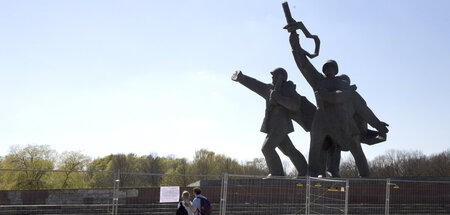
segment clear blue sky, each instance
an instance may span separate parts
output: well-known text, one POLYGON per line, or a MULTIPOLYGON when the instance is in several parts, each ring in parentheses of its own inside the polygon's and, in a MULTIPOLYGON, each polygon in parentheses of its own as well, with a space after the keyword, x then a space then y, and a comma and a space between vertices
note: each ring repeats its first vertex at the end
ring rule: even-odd
MULTIPOLYGON (((258 132, 264 115, 265 101, 241 85, 230 80, 230 76, 237 69, 264 82, 271 82, 270 70, 282 66, 289 72, 289 79, 295 82, 299 93, 314 101, 312 90, 297 69, 290 50, 287 32, 281 28, 286 24, 280 1, 218 1, 208 0, 162 1, 99 1, 55 1, 0 1, 0 156, 6 155, 11 145, 45 144, 60 152, 67 150, 80 151, 93 157, 99 157, 114 153, 124 153, 170 155, 192 159, 195 151, 203 148, 241 160, 249 160, 263 155, 260 150, 265 134, 258 132)), ((369 147, 363 147, 369 160, 389 149, 419 150, 427 154, 437 153, 449 148, 448 135, 450 128, 450 76, 449 72, 450 28, 449 1, 380 0, 302 1, 289 1, 293 17, 304 22, 311 33, 321 38, 321 55, 311 61, 319 69, 327 59, 335 59, 339 64, 340 72, 349 75, 368 104, 380 119, 390 124, 390 131, 387 142, 369 147)), ((297 148, 307 156, 309 148, 309 135, 297 125, 290 136, 297 148)), ((312 45, 311 41, 302 41, 307 47, 312 45)))

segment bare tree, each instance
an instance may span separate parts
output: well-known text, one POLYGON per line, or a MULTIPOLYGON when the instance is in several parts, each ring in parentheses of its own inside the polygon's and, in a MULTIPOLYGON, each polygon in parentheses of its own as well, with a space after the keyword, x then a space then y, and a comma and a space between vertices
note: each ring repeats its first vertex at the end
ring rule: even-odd
POLYGON ((357 170, 356 164, 353 157, 351 156, 349 157, 347 157, 340 165, 340 175, 343 177, 358 177, 359 175, 358 168, 357 170))

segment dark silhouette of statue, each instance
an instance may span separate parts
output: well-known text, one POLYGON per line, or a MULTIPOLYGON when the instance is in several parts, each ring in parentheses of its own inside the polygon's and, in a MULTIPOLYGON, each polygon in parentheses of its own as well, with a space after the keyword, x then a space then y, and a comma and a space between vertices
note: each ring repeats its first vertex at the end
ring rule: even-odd
POLYGON ((299 95, 295 90, 296 86, 292 81, 287 81, 287 72, 282 68, 277 68, 271 72, 272 76, 272 83, 267 84, 245 75, 239 70, 233 74, 232 79, 242 84, 262 97, 266 100, 266 107, 265 116, 261 127, 261 131, 267 134, 262 147, 262 152, 265 158, 270 173, 269 176, 283 176, 284 174, 280 158, 275 149, 277 147, 291 160, 298 172, 299 176, 306 176, 307 168, 306 158, 295 148, 288 135, 290 133, 294 131, 291 118, 293 118, 308 131, 312 121, 312 114, 315 106, 309 102, 305 97, 299 95))
POLYGON ((336 76, 338 72, 338 65, 334 60, 330 60, 325 63, 322 68, 324 75, 318 72, 315 67, 311 64, 307 57, 314 57, 318 55, 319 40, 317 36, 309 34, 309 33, 301 22, 297 22, 291 17, 286 1, 283 5, 288 24, 285 28, 290 32, 290 42, 295 61, 302 74, 310 85, 315 93, 317 108, 312 124, 310 133, 311 139, 309 157, 309 170, 311 176, 325 176, 327 161, 327 153, 329 153, 328 164, 330 170, 335 172, 338 177, 338 171, 340 155, 340 151, 350 151, 354 157, 360 176, 365 177, 369 176, 369 171, 368 164, 360 143, 364 141, 370 144, 385 141, 388 130, 386 123, 380 121, 367 106, 365 101, 356 91, 356 86, 351 86, 349 80, 345 80, 345 77, 336 76), (313 38, 316 43, 316 50, 314 54, 310 54, 301 48, 299 40, 299 36, 295 31, 301 29, 307 38, 313 38), (367 129, 367 123, 376 129, 376 132, 367 129))
MULTIPOLYGON (((353 85, 350 86, 350 79, 347 75, 341 75, 337 78, 340 78, 347 83, 350 87, 346 87, 340 92, 336 92, 336 98, 328 101, 333 102, 340 102, 346 105, 347 111, 354 112, 353 119, 358 128, 359 134, 355 134, 355 138, 351 139, 356 142, 349 144, 358 148, 359 142, 371 145, 382 142, 386 140, 387 124, 378 120, 378 119, 370 109, 364 100, 356 90, 357 86, 353 85), (380 124, 385 124, 379 128, 382 132, 375 131, 368 129, 368 122, 365 120, 370 120, 369 124, 373 125, 380 124)), ((334 177, 340 177, 339 171, 341 147, 333 143, 328 149, 327 166, 327 171, 334 177)), ((360 162, 356 163, 360 172, 360 176, 364 177, 369 176, 369 169, 365 157, 359 158, 360 162)), ((319 96, 318 93, 315 95, 319 96)))
POLYGON ((363 98, 345 80, 335 76, 338 72, 338 66, 336 62, 331 60, 325 63, 322 69, 325 76, 319 73, 309 61, 306 56, 300 45, 298 35, 293 31, 290 36, 290 42, 292 47, 295 60, 301 72, 314 91, 316 96, 317 108, 312 125, 311 132, 311 140, 309 158, 309 169, 312 176, 325 175, 326 151, 333 146, 344 151, 350 151, 354 157, 361 177, 365 177, 369 176, 369 170, 366 158, 360 144, 361 142, 361 131, 355 119, 355 115, 362 118, 362 122, 367 122, 380 133, 374 138, 384 142, 387 132, 386 123, 380 121, 367 106, 363 98))

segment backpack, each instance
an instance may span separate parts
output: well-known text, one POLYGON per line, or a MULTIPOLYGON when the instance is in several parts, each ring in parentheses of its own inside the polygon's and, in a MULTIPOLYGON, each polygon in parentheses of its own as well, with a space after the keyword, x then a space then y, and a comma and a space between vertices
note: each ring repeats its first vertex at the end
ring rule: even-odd
POLYGON ((176 212, 176 215, 188 215, 188 212, 182 203, 183 202, 179 202, 179 206, 176 212))
POLYGON ((210 201, 203 197, 200 197, 201 203, 200 201, 201 208, 200 208, 201 210, 199 214, 202 215, 211 215, 212 213, 210 201))

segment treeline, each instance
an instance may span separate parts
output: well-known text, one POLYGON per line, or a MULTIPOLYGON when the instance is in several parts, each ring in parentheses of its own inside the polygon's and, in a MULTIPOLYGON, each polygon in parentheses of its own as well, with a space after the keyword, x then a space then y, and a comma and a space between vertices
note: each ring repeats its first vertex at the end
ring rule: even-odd
MULTIPOLYGON (((369 162, 369 166, 371 174, 371 177, 378 178, 401 177, 450 177, 450 149, 448 149, 443 152, 428 156, 419 151, 412 151, 408 152, 396 150, 392 150, 383 155, 378 156, 369 162)), ((341 163, 340 168, 340 173, 342 177, 358 177, 358 172, 354 160, 351 158, 341 163)))
POLYGON ((115 180, 119 178, 121 187, 142 187, 168 185, 174 185, 185 186, 200 179, 204 179, 209 175, 221 175, 225 173, 251 175, 267 175, 268 171, 263 158, 256 158, 251 161, 239 162, 235 159, 203 149, 196 151, 192 161, 182 158, 176 158, 172 156, 161 157, 155 154, 140 156, 133 154, 119 154, 109 155, 102 158, 93 159, 79 152, 64 152, 60 154, 46 145, 29 145, 25 147, 15 146, 11 148, 9 154, 0 158, 0 190, 25 189, 50 189, 89 188, 112 187, 115 180), (24 170, 49 170, 47 171, 22 171, 24 170))
MULTIPOLYGON (((256 158, 250 161, 240 162, 227 156, 203 149, 196 151, 192 160, 170 156, 162 157, 155 154, 140 156, 133 154, 116 154, 94 159, 79 152, 67 152, 59 153, 45 145, 29 145, 25 147, 15 146, 11 148, 9 154, 0 158, 0 190, 25 189, 60 189, 113 187, 115 179, 120 179, 120 187, 142 187, 171 185, 185 186, 201 179, 221 179, 212 175, 221 175, 225 173, 248 175, 267 175, 268 171, 264 158, 256 158), (24 170, 47 170, 45 171, 22 171, 24 170)), ((391 151, 377 157, 369 162, 371 177, 378 178, 418 176, 450 177, 450 149, 441 153, 428 156, 420 152, 391 151)), ((341 177, 357 177, 358 173, 355 163, 351 158, 341 163, 341 177)), ((287 173, 295 177, 295 170, 287 173)), ((282 165, 286 167, 290 164, 286 162, 282 165)))

